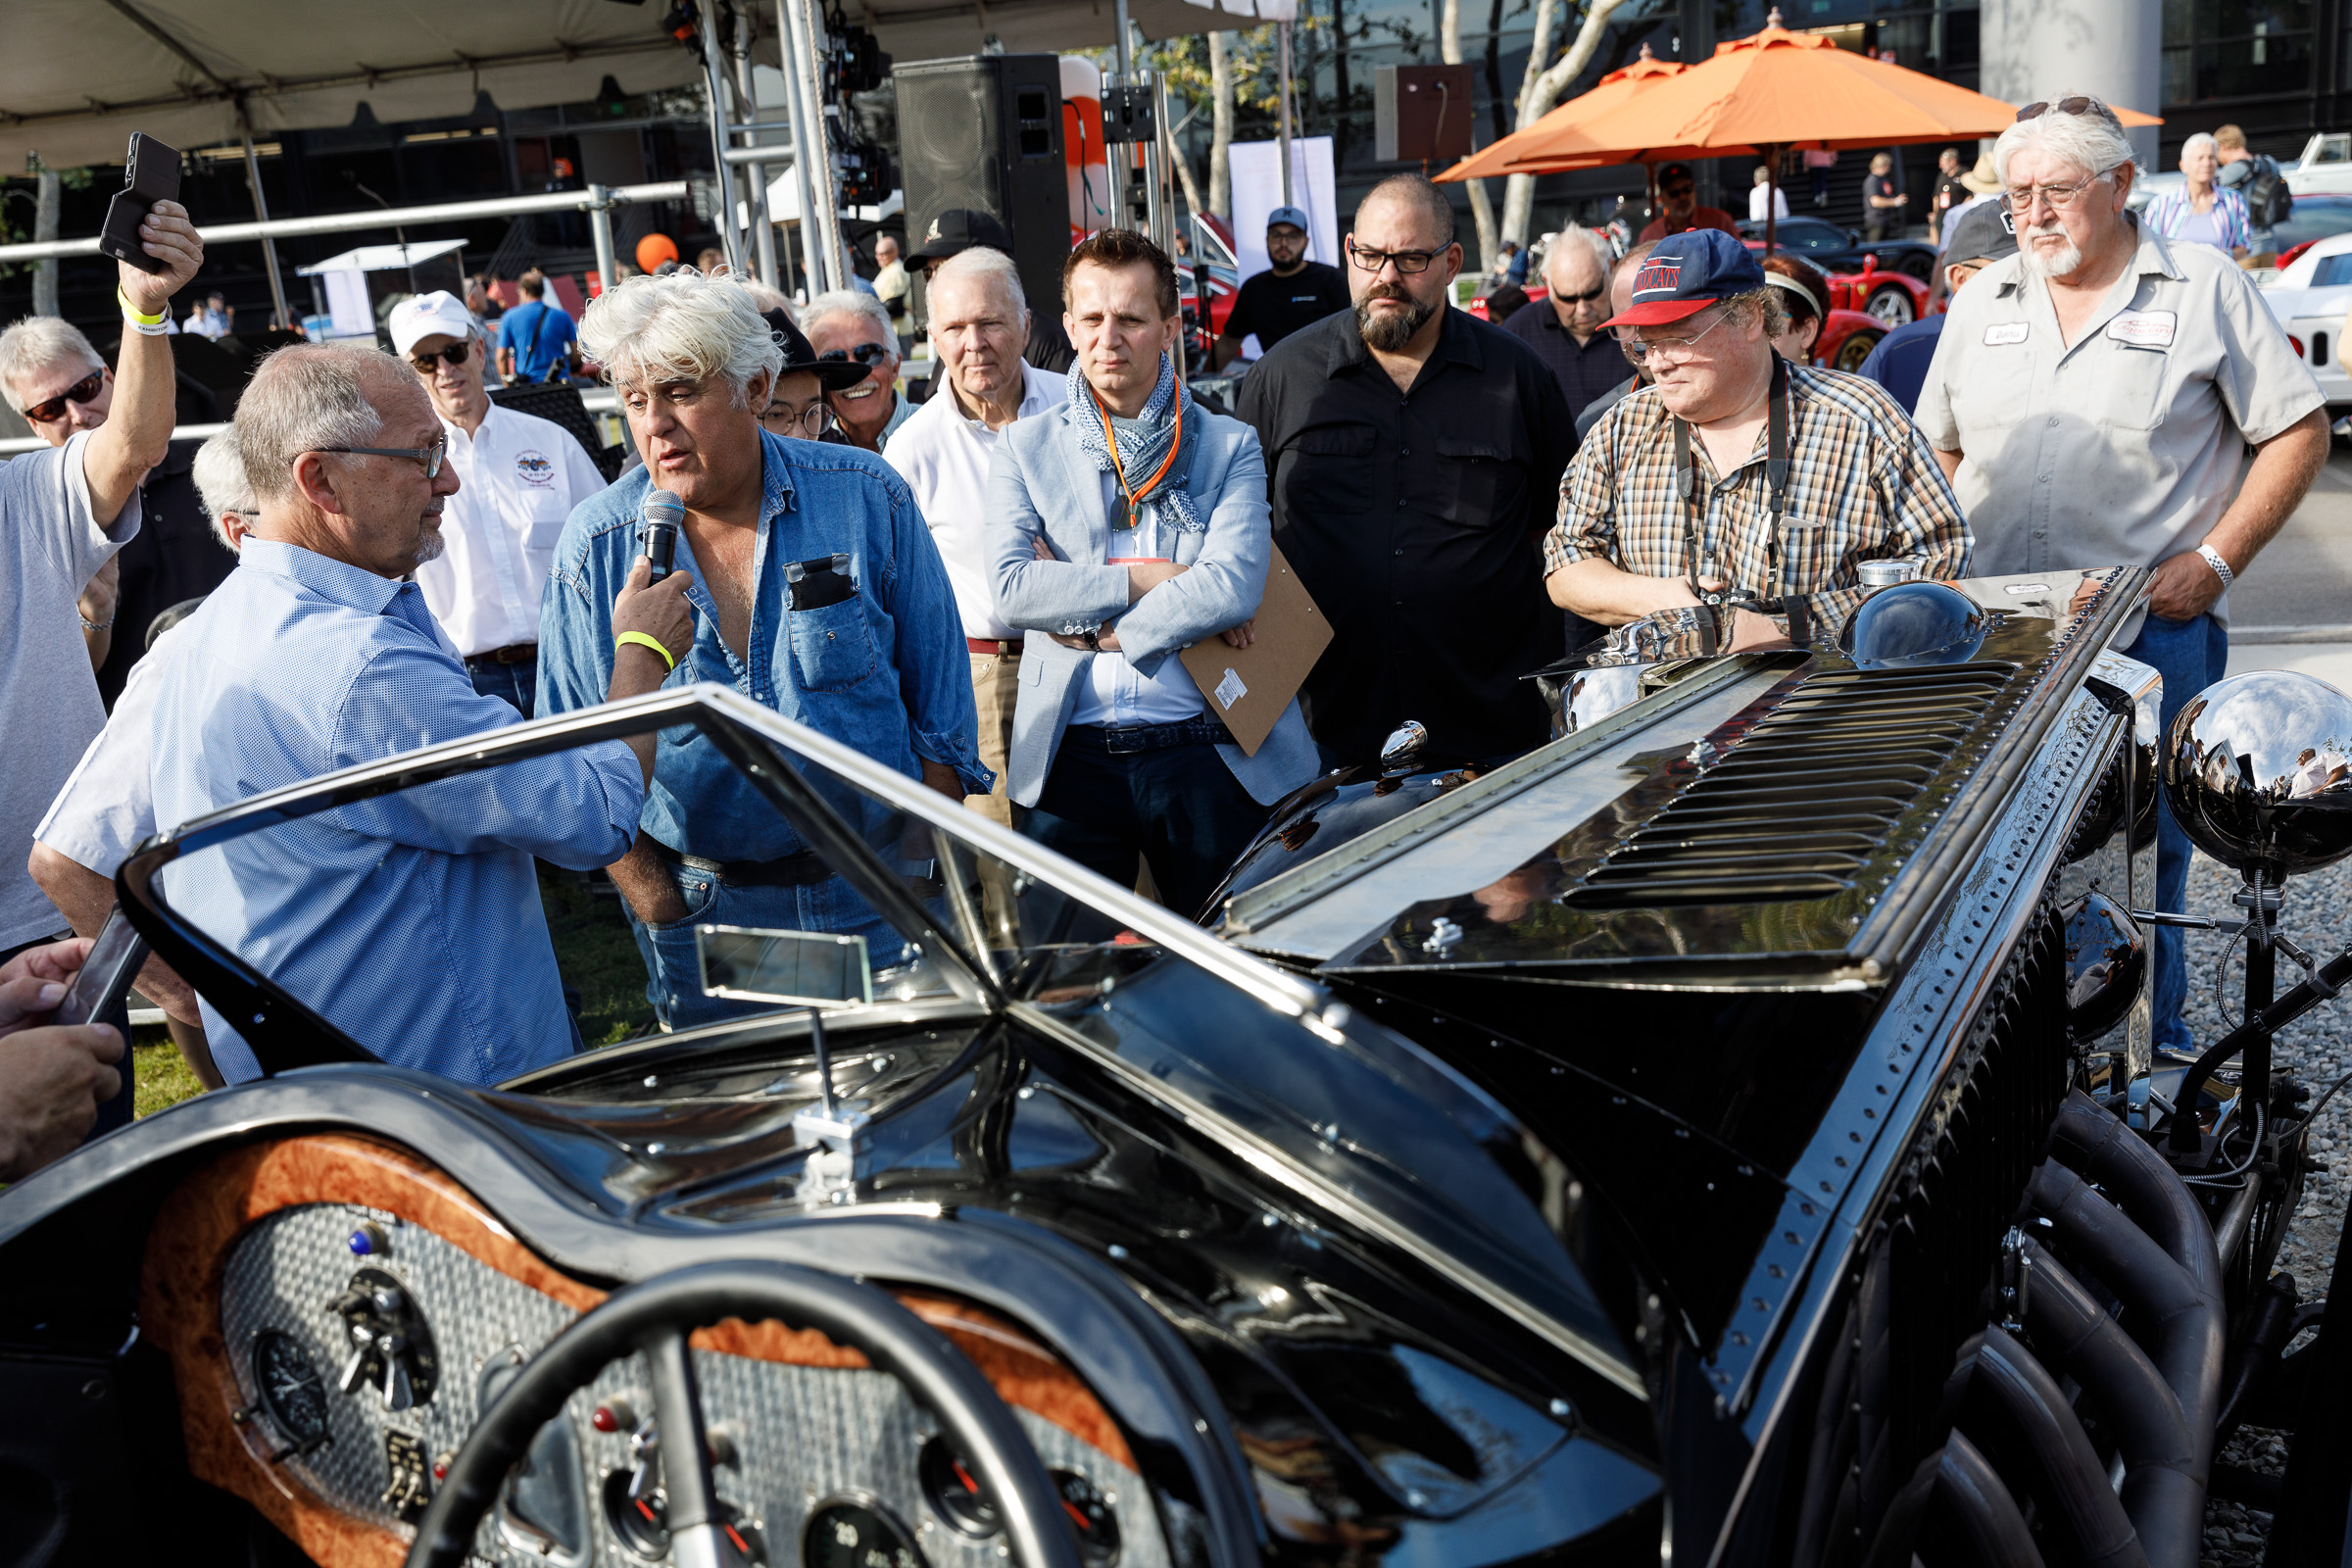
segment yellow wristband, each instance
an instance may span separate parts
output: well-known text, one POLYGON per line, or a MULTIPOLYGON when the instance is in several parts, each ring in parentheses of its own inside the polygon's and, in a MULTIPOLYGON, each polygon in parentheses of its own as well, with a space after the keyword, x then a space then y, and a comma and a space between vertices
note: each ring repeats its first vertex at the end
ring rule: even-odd
POLYGON ((624 645, 634 644, 650 649, 660 655, 672 671, 676 666, 676 660, 662 643, 648 634, 636 631, 628 631, 616 635, 614 644, 616 653, 624 645))
POLYGON ((119 283, 117 290, 119 303, 126 318, 137 323, 148 325, 160 325, 168 319, 170 308, 168 303, 164 312, 151 316, 140 313, 128 299, 126 293, 119 283))

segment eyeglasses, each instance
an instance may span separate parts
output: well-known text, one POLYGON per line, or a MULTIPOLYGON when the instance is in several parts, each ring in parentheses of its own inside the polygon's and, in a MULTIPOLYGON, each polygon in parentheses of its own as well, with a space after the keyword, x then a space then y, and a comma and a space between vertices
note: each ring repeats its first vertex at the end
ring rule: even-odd
POLYGON ((65 416, 67 402, 85 406, 99 395, 104 380, 104 370, 93 372, 62 393, 39 404, 25 409, 23 416, 26 420, 35 423, 53 422, 65 416))
POLYGON ((379 456, 410 459, 422 465, 427 479, 437 478, 444 464, 448 449, 448 441, 445 435, 430 446, 409 449, 395 449, 361 447, 334 447, 312 449, 319 453, 379 456))
POLYGON ((1386 252, 1359 247, 1350 239, 1348 244, 1349 256, 1356 267, 1368 272, 1377 273, 1393 263, 1400 275, 1417 275, 1425 271, 1440 252, 1430 251, 1407 251, 1386 252))
POLYGON ((1661 185, 1659 188, 1661 197, 1668 199, 1680 199, 1693 194, 1695 187, 1693 183, 1677 183, 1670 185, 1661 185))
POLYGON ((2059 113, 2077 116, 2095 112, 2101 108, 2095 99, 2085 96, 2072 96, 2055 102, 2039 101, 2024 107, 2017 113, 2016 120, 2021 122, 2037 118, 2055 109, 2059 113))
POLYGON ((820 399, 796 415, 785 404, 770 404, 760 416, 762 423, 779 434, 812 440, 818 439, 833 423, 832 413, 824 400, 820 399))
POLYGON ((2004 190, 2002 200, 2010 211, 2018 215, 2030 214, 2037 198, 2055 209, 2072 208, 2089 187, 2112 174, 2117 165, 2101 171, 2084 180, 2071 185, 2044 184, 2022 189, 2012 188, 2004 190))
POLYGON ((436 351, 410 355, 407 360, 419 374, 430 375, 435 373, 437 364, 445 363, 453 367, 462 366, 467 362, 470 344, 464 339, 436 351))
POLYGON ((1572 293, 1558 292, 1550 296, 1553 300, 1570 304, 1584 304, 1600 298, 1608 291, 1605 284, 1583 293, 1572 293))
POLYGON ((865 343, 847 350, 831 350, 820 353, 817 358, 820 363, 839 363, 853 361, 869 368, 883 363, 891 357, 891 349, 882 344, 865 343))
POLYGON ((1625 337, 1620 329, 1620 342, 1628 358, 1640 363, 1653 355, 1672 363, 1683 363, 1691 357, 1698 341, 1723 323, 1728 317, 1720 312, 1713 321, 1696 333, 1686 336, 1643 339, 1625 337))

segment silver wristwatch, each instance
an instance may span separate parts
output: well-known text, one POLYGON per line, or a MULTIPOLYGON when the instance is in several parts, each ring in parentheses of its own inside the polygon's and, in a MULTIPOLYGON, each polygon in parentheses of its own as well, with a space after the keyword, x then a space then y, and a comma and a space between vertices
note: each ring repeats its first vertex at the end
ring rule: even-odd
POLYGON ((2232 584, 2234 575, 2229 564, 2216 549, 2206 544, 2200 544, 2195 551, 2219 576, 2225 591, 2232 584))

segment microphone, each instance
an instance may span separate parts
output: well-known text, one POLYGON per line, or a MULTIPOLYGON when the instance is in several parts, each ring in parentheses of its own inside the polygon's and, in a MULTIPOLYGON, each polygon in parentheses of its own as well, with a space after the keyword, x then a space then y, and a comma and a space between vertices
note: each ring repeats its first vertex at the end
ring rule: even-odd
POLYGON ((671 572, 676 542, 685 510, 678 497, 667 491, 653 489, 644 500, 639 537, 643 551, 651 563, 650 581, 658 583, 671 572))

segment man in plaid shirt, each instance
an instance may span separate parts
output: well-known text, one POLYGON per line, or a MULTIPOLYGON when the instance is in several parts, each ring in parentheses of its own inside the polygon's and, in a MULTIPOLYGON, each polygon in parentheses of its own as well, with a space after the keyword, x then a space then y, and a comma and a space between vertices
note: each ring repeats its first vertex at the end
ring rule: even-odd
POLYGON ((1927 443, 1899 403, 1872 381, 1780 362, 1770 339, 1787 328, 1785 312, 1746 246, 1725 234, 1701 230, 1662 240, 1637 274, 1631 308, 1606 323, 1655 371, 1655 384, 1625 398, 1592 428, 1564 476, 1557 522, 1544 543, 1546 589, 1554 603, 1609 627, 1699 604, 1690 584, 1774 598, 1854 588, 1860 562, 1909 558, 1924 577, 1950 578, 1966 573, 1972 542, 1968 523, 1927 443), (1783 399, 1789 464, 1775 559, 1767 457, 1771 405, 1783 399), (1696 481, 1688 502, 1677 487, 1677 421, 1685 423, 1696 481))

